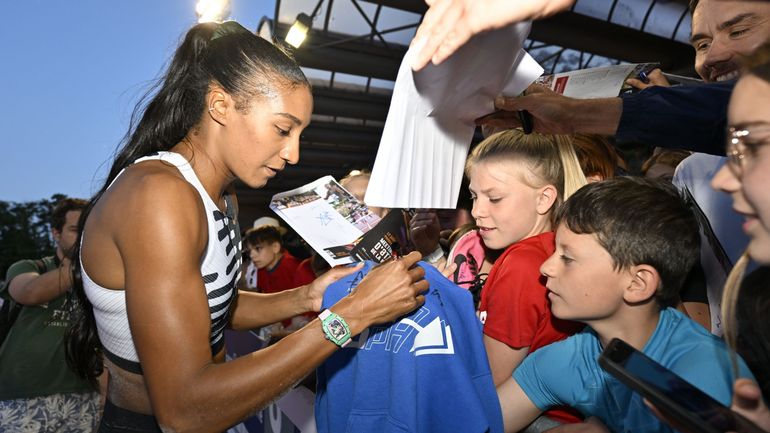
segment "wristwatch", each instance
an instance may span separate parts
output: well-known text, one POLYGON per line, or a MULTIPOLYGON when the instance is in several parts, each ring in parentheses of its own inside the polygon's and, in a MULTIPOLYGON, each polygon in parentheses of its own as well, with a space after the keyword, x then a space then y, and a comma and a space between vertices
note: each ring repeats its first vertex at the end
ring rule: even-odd
POLYGON ((327 309, 319 314, 319 318, 321 322, 322 329, 326 338, 340 347, 344 347, 350 343, 351 339, 351 332, 349 327, 343 318, 327 309))

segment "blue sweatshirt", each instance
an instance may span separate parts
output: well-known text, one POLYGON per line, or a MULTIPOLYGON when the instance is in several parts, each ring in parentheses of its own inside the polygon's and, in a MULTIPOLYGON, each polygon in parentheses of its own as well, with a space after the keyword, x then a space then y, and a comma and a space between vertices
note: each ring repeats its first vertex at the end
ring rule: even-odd
MULTIPOLYGON (((482 327, 475 314, 471 294, 452 283, 431 266, 421 263, 430 284, 424 305, 395 323, 367 329, 345 348, 338 351, 319 368, 315 412, 318 433, 363 432, 465 432, 503 432, 501 412, 482 339, 482 327)), ((351 291, 375 264, 368 261, 362 270, 329 286, 324 297, 323 308, 327 308, 351 291)))

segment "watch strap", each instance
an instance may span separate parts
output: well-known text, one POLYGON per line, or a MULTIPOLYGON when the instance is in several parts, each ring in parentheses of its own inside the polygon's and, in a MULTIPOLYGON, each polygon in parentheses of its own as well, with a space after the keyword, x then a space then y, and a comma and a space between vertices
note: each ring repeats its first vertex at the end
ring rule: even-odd
POLYGON ((345 320, 340 316, 327 309, 318 314, 321 321, 322 328, 325 338, 342 348, 343 348, 349 344, 351 340, 351 332, 349 327, 345 320))

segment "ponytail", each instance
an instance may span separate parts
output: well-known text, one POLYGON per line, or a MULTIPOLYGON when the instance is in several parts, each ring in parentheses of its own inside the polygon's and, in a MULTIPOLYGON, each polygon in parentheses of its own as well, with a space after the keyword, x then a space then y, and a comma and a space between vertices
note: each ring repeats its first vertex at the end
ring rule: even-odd
POLYGON ((566 200, 579 189, 587 184, 586 177, 581 168, 579 160, 577 156, 573 145, 569 136, 555 136, 556 145, 558 150, 563 172, 563 180, 562 203, 566 200))
POLYGON ((298 65, 279 48, 234 22, 219 23, 202 23, 191 28, 176 51, 163 77, 154 84, 142 98, 133 111, 128 132, 124 137, 104 184, 91 199, 81 215, 79 226, 79 237, 75 247, 73 288, 75 301, 72 306, 73 324, 67 333, 65 347, 68 364, 77 374, 93 383, 102 370, 101 349, 92 307, 83 289, 80 250, 85 223, 92 209, 116 177, 138 158, 170 149, 184 140, 200 121, 205 109, 205 100, 212 83, 220 86, 234 98, 238 111, 247 112, 255 98, 275 96, 277 88, 311 87, 298 65))
POLYGON ((519 129, 512 129, 496 133, 488 137, 475 147, 466 161, 466 175, 477 164, 483 161, 493 159, 508 159, 525 162, 531 169, 532 176, 528 176, 524 181, 534 187, 550 184, 556 187, 558 194, 554 209, 558 208, 564 201, 587 182, 581 168, 569 135, 546 135, 537 133, 525 134, 519 129))

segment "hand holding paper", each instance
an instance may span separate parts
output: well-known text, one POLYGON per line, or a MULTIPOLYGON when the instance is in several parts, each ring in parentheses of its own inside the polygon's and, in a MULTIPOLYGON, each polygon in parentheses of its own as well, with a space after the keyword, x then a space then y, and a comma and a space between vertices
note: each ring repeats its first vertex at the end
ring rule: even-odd
POLYGON ((565 9, 573 4, 575 0, 426 0, 429 7, 414 39, 424 39, 423 47, 412 63, 413 70, 420 70, 430 62, 436 65, 440 64, 452 55, 474 36, 482 32, 503 27, 509 24, 543 18, 565 9))
POLYGON ((628 88, 627 79, 654 68, 655 64, 643 63, 594 68, 543 76, 527 89, 523 97, 500 97, 495 101, 496 111, 476 119, 477 124, 497 128, 512 128, 521 126, 519 110, 527 110, 534 118, 534 130, 541 133, 552 134, 566 134, 578 132, 614 135, 617 129, 622 112, 622 101, 617 97, 621 91, 628 88))
POLYGON ((475 127, 474 119, 493 110, 495 97, 500 94, 517 95, 542 73, 542 69, 521 47, 529 32, 529 23, 522 23, 475 37, 444 64, 437 66, 430 65, 419 72, 411 71, 410 64, 421 47, 418 43, 408 50, 399 70, 388 115, 365 199, 372 206, 392 208, 455 208, 462 178, 463 168, 475 127))

